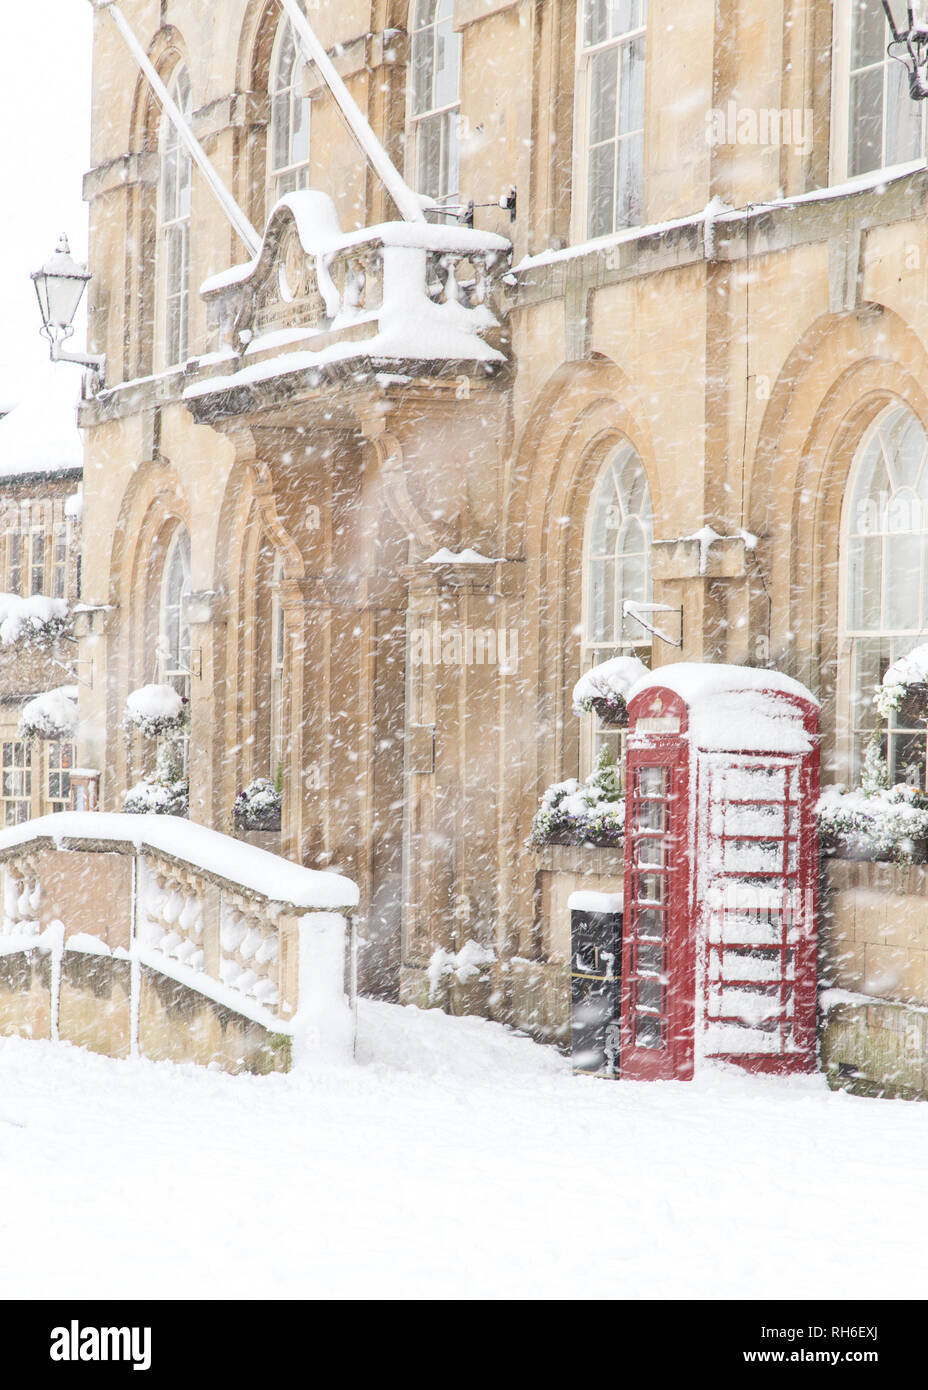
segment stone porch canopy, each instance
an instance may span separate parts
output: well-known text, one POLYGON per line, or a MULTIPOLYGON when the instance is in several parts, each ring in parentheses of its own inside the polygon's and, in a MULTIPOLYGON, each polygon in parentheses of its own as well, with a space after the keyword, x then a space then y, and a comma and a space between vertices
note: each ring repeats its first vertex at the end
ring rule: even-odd
POLYGON ((184 402, 199 419, 246 413, 278 396, 346 377, 412 378, 440 375, 496 375, 508 360, 509 339, 502 302, 512 249, 507 238, 474 229, 394 221, 343 234, 330 196, 309 190, 289 194, 273 208, 256 258, 208 279, 200 288, 217 346, 189 365, 195 376, 184 392, 184 402))

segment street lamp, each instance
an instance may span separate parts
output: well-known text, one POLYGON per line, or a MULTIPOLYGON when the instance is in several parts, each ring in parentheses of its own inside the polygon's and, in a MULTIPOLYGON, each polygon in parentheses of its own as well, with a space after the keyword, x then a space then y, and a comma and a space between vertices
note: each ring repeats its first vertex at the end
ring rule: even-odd
POLYGON ((51 360, 73 362, 92 369, 97 375, 101 385, 105 368, 105 357, 101 355, 78 354, 66 351, 61 345, 74 333, 72 322, 87 283, 91 278, 91 272, 72 258, 66 236, 62 235, 52 257, 38 270, 31 273, 43 320, 42 334, 49 340, 51 347, 51 360))
POLYGON ((917 101, 928 98, 928 27, 921 12, 923 0, 881 0, 893 38, 887 48, 887 55, 901 62, 908 72, 910 98, 917 101), (894 16, 894 9, 899 16, 898 21, 894 16), (904 19, 902 13, 904 7, 905 11, 904 19))

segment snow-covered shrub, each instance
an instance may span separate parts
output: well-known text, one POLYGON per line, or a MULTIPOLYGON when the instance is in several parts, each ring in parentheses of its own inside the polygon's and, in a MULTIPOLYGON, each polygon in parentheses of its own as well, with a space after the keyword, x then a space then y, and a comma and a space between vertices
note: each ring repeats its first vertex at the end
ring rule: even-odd
POLYGON ((923 856, 923 843, 928 837, 928 796, 918 788, 903 783, 888 788, 882 787, 869 792, 862 789, 847 791, 840 786, 826 789, 820 798, 817 809, 818 828, 826 849, 876 860, 891 860, 898 863, 910 863, 923 856))
POLYGON ((446 978, 453 977, 458 983, 465 984, 479 975, 481 971, 496 960, 495 950, 469 938, 456 954, 440 947, 435 950, 430 958, 427 974, 429 982, 429 1002, 433 1004, 446 978))
POLYGON ((20 716, 19 733, 20 738, 35 738, 45 740, 70 740, 74 735, 78 721, 77 688, 73 686, 65 686, 45 692, 26 703, 20 716))
POLYGON ((4 646, 21 645, 28 648, 43 649, 52 646, 67 632, 69 625, 68 607, 63 599, 34 595, 24 598, 14 594, 0 594, 0 641, 4 646))
POLYGON ((189 807, 189 782, 183 771, 183 761, 180 740, 175 737, 166 737, 159 746, 154 774, 147 774, 123 795, 123 812, 130 814, 163 814, 187 816, 189 807))
POLYGON ((533 820, 529 844, 536 847, 552 843, 611 845, 622 844, 624 836, 625 802, 619 786, 618 771, 610 749, 605 745, 600 752, 595 771, 583 783, 573 778, 553 785, 545 791, 533 820))
POLYGON ((163 782, 151 777, 142 779, 123 794, 122 811, 128 814, 160 814, 187 817, 189 806, 189 786, 187 777, 168 782, 163 782))
POLYGON ((124 721, 127 729, 137 729, 150 738, 179 733, 188 722, 187 701, 172 687, 165 684, 149 684, 130 693, 127 700, 124 721))
POLYGON ((922 645, 896 661, 887 670, 874 696, 874 701, 881 719, 887 720, 893 712, 899 711, 913 687, 928 687, 928 645, 922 645))
POLYGON ((627 722, 626 698, 629 691, 636 682, 648 673, 648 668, 635 657, 616 657, 596 666, 584 674, 574 687, 572 695, 574 714, 580 715, 595 711, 604 722, 621 725, 627 722))
POLYGON ((233 828, 239 832, 251 830, 280 830, 282 795, 279 787, 266 778, 258 778, 253 781, 237 795, 232 811, 233 828))

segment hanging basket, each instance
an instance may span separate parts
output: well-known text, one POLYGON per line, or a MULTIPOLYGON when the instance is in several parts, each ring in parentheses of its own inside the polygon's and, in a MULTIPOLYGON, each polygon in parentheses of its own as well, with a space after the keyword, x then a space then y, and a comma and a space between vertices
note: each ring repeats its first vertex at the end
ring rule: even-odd
POLYGON ((603 725, 618 728, 627 728, 629 720, 627 704, 623 698, 619 697, 615 699, 604 697, 596 697, 591 702, 591 707, 598 717, 603 725))

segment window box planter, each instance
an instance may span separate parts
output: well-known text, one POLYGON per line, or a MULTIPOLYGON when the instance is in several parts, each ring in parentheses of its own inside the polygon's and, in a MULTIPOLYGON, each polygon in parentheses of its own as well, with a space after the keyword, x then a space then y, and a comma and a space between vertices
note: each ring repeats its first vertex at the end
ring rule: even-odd
POLYGON ((256 832, 279 832, 281 828, 281 815, 282 799, 281 792, 268 778, 258 778, 241 791, 236 798, 232 811, 233 830, 238 835, 256 832))

